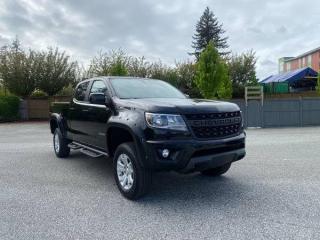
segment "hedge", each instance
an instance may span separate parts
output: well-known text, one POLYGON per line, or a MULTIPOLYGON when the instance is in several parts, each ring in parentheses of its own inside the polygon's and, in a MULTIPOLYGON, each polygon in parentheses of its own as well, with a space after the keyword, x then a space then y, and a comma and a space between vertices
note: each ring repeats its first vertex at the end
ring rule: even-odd
POLYGON ((20 99, 16 96, 1 96, 0 94, 0 122, 13 121, 18 119, 19 115, 19 111, 20 99))

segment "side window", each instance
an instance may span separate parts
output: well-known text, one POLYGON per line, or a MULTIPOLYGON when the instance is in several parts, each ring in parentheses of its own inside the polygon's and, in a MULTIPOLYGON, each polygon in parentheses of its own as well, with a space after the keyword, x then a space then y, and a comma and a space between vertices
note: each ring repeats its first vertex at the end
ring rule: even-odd
POLYGON ((89 82, 88 81, 83 83, 82 83, 79 85, 78 86, 75 93, 75 99, 79 101, 84 101, 85 97, 86 91, 88 87, 89 82))
POLYGON ((104 92, 106 88, 106 86, 104 82, 99 80, 95 81, 94 81, 91 88, 90 93, 90 94, 93 93, 104 93, 104 92))

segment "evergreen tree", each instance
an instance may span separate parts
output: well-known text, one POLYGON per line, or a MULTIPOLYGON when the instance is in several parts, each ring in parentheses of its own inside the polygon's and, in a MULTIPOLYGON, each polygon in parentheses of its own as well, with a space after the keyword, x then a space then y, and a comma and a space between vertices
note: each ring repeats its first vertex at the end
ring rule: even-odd
MULTIPOLYGON (((224 79, 221 79, 221 85, 217 93, 218 97, 218 98, 223 99, 231 99, 233 94, 233 91, 232 82, 230 78, 227 74, 223 74, 222 77, 224 79)), ((226 73, 228 72, 228 68, 227 64, 222 62, 221 65, 222 65, 221 67, 223 72, 226 73)))
POLYGON ((210 41, 213 41, 214 45, 218 50, 221 56, 225 56, 231 53, 225 50, 229 47, 227 41, 228 37, 222 37, 225 32, 222 27, 222 23, 221 25, 211 10, 207 6, 200 19, 196 25, 196 32, 193 37, 192 46, 194 49, 194 54, 198 60, 200 54, 206 47, 210 41))
POLYGON ((210 41, 206 48, 200 55, 199 60, 197 63, 197 67, 195 81, 197 86, 201 92, 202 95, 206 98, 214 98, 218 97, 222 98, 226 98, 230 96, 230 85, 231 87, 230 80, 228 74, 228 70, 226 65, 221 58, 219 54, 212 41, 210 41))

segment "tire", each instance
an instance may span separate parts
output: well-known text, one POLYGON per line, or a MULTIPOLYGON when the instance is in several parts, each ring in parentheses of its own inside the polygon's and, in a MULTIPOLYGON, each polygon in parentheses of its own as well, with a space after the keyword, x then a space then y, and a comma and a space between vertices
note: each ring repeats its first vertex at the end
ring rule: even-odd
POLYGON ((206 169, 208 170, 201 171, 202 174, 208 176, 219 176, 225 173, 230 169, 231 165, 231 163, 228 163, 226 164, 216 168, 206 169))
POLYGON ((122 144, 118 146, 115 152, 113 162, 113 168, 115 179, 117 185, 119 190, 124 197, 130 200, 135 200, 141 197, 146 194, 148 190, 151 183, 152 176, 151 171, 142 167, 138 160, 134 145, 132 142, 128 142, 122 144))
POLYGON ((69 141, 65 138, 63 136, 59 128, 56 128, 54 133, 53 136, 53 141, 54 151, 57 157, 61 158, 65 158, 69 156, 70 152, 70 148, 68 146, 69 141))

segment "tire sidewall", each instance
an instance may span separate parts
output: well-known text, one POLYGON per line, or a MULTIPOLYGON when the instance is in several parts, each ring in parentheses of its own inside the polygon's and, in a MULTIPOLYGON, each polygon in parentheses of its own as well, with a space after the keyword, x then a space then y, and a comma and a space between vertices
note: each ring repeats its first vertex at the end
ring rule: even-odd
POLYGON ((68 157, 70 152, 70 148, 68 146, 68 142, 63 136, 59 128, 56 128, 53 137, 53 141, 54 151, 57 157, 62 158, 64 158, 68 157), (55 138, 58 137, 59 141, 59 151, 57 152, 55 148, 55 138))
POLYGON ((57 127, 54 133, 53 139, 54 151, 56 155, 56 156, 60 157, 62 147, 61 146, 62 136, 60 131, 57 127), (59 141, 59 150, 57 153, 55 146, 56 145, 55 140, 56 137, 58 137, 59 141))

